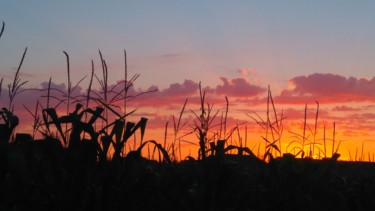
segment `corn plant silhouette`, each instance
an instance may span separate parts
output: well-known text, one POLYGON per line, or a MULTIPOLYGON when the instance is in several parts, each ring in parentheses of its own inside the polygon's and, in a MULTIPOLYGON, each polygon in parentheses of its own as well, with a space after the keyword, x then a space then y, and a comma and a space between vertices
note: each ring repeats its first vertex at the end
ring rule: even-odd
POLYGON ((205 102, 205 91, 202 91, 201 84, 200 82, 199 84, 200 106, 200 114, 195 113, 197 112, 192 111, 195 117, 194 124, 193 128, 199 141, 199 157, 202 159, 206 159, 207 155, 206 154, 208 150, 207 149, 207 144, 208 144, 210 140, 208 136, 208 132, 210 131, 212 124, 218 113, 218 110, 215 114, 211 114, 213 106, 205 102))
MULTIPOLYGON (((13 81, 12 83, 8 84, 8 95, 9 99, 8 108, 3 107, 0 111, 0 120, 3 120, 4 123, 0 123, 0 137, 1 141, 5 142, 9 142, 16 126, 19 124, 19 120, 17 116, 15 115, 14 114, 14 101, 16 96, 20 93, 26 90, 20 88, 28 82, 26 81, 21 81, 20 76, 20 70, 27 52, 27 47, 26 47, 22 56, 20 63, 14 76, 13 81)), ((6 23, 2 22, 2 27, 0 33, 0 39, 2 36, 5 28, 5 24, 6 23)), ((3 78, 1 78, 0 83, 0 98, 1 96, 2 90, 3 78)))
POLYGON ((7 143, 9 142, 14 131, 14 130, 19 123, 19 121, 18 117, 11 112, 5 108, 2 108, 0 111, 1 120, 4 122, 0 124, 0 142, 3 142, 7 143))
MULTIPOLYGON (((265 141, 265 147, 264 151, 263 160, 273 159, 278 153, 280 157, 282 152, 281 144, 283 132, 283 121, 286 117, 284 115, 282 110, 279 118, 271 92, 270 86, 268 86, 267 106, 266 115, 266 121, 259 115, 254 111, 255 117, 249 114, 245 114, 252 119, 265 131, 265 135, 260 137, 265 141), (273 112, 273 117, 271 116, 271 112, 273 112)), ((258 146, 258 157, 259 155, 260 143, 258 146)))

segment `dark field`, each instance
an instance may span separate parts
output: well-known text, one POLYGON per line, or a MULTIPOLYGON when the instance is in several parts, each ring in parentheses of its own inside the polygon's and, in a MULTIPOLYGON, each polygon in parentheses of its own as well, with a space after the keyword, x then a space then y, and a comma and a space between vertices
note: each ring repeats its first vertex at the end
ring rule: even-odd
POLYGON ((375 163, 337 161, 333 158, 322 160, 298 159, 288 154, 280 158, 272 159, 266 163, 253 156, 243 155, 227 155, 216 152, 203 160, 191 159, 177 163, 166 161, 157 162, 148 160, 140 156, 137 151, 130 152, 126 157, 117 160, 96 162, 96 148, 89 142, 82 142, 74 149, 64 149, 54 140, 33 141, 20 139, 10 144, 1 143, 0 210, 371 210, 375 209, 375 163))

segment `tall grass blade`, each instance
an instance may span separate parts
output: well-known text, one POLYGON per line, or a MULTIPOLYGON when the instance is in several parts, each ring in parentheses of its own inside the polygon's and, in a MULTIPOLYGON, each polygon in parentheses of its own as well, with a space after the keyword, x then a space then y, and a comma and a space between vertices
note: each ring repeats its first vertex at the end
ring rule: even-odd
POLYGON ((19 80, 21 66, 22 66, 25 56, 27 52, 27 47, 26 47, 23 54, 19 65, 16 72, 12 83, 8 85, 9 103, 8 109, 11 110, 15 96, 19 93, 20 93, 20 90, 19 90, 22 86, 28 82, 28 81, 21 82, 20 78, 19 80))
POLYGON ((2 21, 2 27, 0 33, 0 39, 2 37, 5 27, 5 23, 6 22, 2 21))
POLYGON ((2 90, 3 78, 1 78, 0 83, 0 97, 1 99, 2 90))

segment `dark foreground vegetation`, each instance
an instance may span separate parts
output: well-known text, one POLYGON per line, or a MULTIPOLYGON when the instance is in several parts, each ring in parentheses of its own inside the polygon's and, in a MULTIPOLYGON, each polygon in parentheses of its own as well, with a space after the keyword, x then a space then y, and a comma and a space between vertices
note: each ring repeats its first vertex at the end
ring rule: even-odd
POLYGON ((230 155, 220 154, 220 150, 202 160, 189 159, 178 163, 153 161, 143 158, 135 150, 119 160, 97 162, 95 146, 88 142, 83 142, 74 150, 63 149, 57 140, 32 141, 23 136, 11 143, 1 143, 0 196, 0 210, 375 210, 375 163, 360 163, 337 161, 333 158, 324 160, 298 159, 289 154, 266 163, 253 156, 245 155, 230 155))
MULTIPOLYGON (((213 121, 219 112, 213 112, 213 107, 205 102, 205 93, 200 89, 201 105, 193 120, 191 133, 196 135, 196 145, 199 151, 198 158, 182 157, 180 144, 181 130, 186 123, 181 120, 187 101, 183 106, 178 118, 173 118, 174 139, 167 143, 166 136, 163 145, 154 140, 143 141, 147 120, 141 117, 138 122, 131 122, 126 120, 134 111, 127 112, 127 102, 138 95, 132 96, 127 92, 139 75, 128 78, 125 51, 125 78, 114 87, 124 87, 119 90, 107 86, 108 72, 105 60, 99 51, 103 77, 99 79, 92 68, 89 88, 86 96, 73 96, 74 90, 78 83, 73 87, 70 78, 69 56, 66 51, 68 80, 67 92, 51 88, 51 79, 47 90, 36 90, 44 93, 45 103, 36 102, 35 112, 28 106, 23 106, 34 119, 32 134, 16 133, 15 129, 19 124, 19 120, 14 109, 15 99, 18 94, 29 90, 21 88, 27 82, 21 80, 19 72, 27 51, 26 48, 19 66, 15 74, 13 82, 9 83, 6 90, 9 100, 6 106, 2 104, 0 112, 0 210, 375 210, 375 163, 338 161, 338 146, 332 146, 332 155, 328 156, 324 138, 324 150, 320 149, 316 142, 318 111, 316 115, 315 130, 311 130, 311 137, 307 137, 306 110, 303 135, 295 134, 298 138, 292 154, 281 152, 282 121, 285 117, 277 115, 270 91, 268 93, 267 116, 265 120, 255 120, 269 133, 263 137, 265 143, 264 156, 256 155, 239 140, 235 146, 230 141, 233 133, 238 131, 238 126, 226 131, 226 119, 228 112, 228 98, 226 110, 222 115, 218 132, 213 132, 213 121), (102 90, 98 93, 91 89, 93 78, 97 79, 102 90), (313 160, 314 150, 319 152, 325 159, 313 160), (119 101, 123 101, 123 110, 121 113, 117 106, 119 101), (134 148, 126 147, 134 140, 134 148), (65 113, 61 111, 62 104, 66 106, 65 113), (42 138, 37 140, 35 134, 40 134, 42 138), (134 135, 139 134, 137 144, 134 135), (306 146, 310 149, 305 157, 306 146), (274 118, 270 117, 269 113, 274 113, 274 118)), ((4 31, 4 22, 0 32, 0 38, 4 31)), ((3 79, 0 83, 0 95, 2 89, 3 79)))

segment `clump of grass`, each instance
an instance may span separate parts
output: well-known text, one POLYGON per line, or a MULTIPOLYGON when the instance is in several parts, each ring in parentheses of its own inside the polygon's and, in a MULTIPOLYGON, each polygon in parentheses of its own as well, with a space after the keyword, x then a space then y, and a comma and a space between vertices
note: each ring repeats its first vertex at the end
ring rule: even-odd
POLYGON ((201 87, 201 83, 199 83, 200 105, 200 114, 198 114, 193 111, 191 112, 195 115, 194 125, 193 127, 197 137, 199 141, 199 158, 204 159, 208 156, 206 155, 207 149, 207 145, 214 137, 215 136, 209 137, 208 134, 211 128, 213 122, 217 115, 219 111, 215 112, 217 113, 212 114, 213 107, 214 106, 207 103, 206 105, 205 100, 205 92, 201 90, 203 89, 201 87))
MULTIPOLYGON (((265 135, 260 137, 265 141, 265 147, 264 151, 263 160, 273 159, 277 153, 280 157, 282 153, 281 143, 283 132, 283 121, 286 117, 284 115, 282 110, 279 118, 277 112, 273 99, 271 91, 268 85, 267 108, 266 113, 266 117, 265 121, 258 113, 254 112, 255 117, 251 115, 245 114, 252 119, 265 131, 265 135), (271 111, 273 114, 272 116, 271 111)), ((260 147, 259 143, 258 152, 260 147)), ((259 156, 259 151, 258 155, 259 156)))
MULTIPOLYGON (((308 126, 307 123, 307 105, 305 105, 304 113, 304 117, 303 126, 302 135, 289 131, 293 134, 295 135, 293 137, 297 140, 294 140, 289 143, 287 148, 288 148, 294 144, 297 143, 300 145, 294 146, 291 150, 293 151, 298 150, 296 154, 295 152, 295 156, 301 155, 301 159, 305 157, 305 150, 306 142, 308 139, 306 131, 308 126)), ((309 153, 308 155, 310 155, 309 153)))
MULTIPOLYGON (((288 144, 287 148, 292 147, 289 152, 294 152, 295 156, 301 156, 301 158, 316 158, 316 157, 320 158, 320 155, 323 154, 324 158, 328 158, 327 147, 327 141, 330 140, 326 138, 326 126, 323 127, 323 144, 319 143, 319 139, 317 138, 318 132, 319 104, 316 101, 317 107, 315 114, 315 118, 313 130, 307 123, 307 105, 305 105, 302 135, 291 131, 288 132, 292 134, 293 140, 288 144), (305 151, 306 146, 308 149, 307 157, 305 151)), ((341 142, 339 141, 337 146, 335 146, 336 140, 336 125, 337 124, 333 123, 333 127, 332 148, 331 157, 339 156, 338 152, 341 142)))
MULTIPOLYGON (((18 118, 14 113, 14 101, 17 95, 26 90, 21 87, 27 83, 27 81, 22 81, 20 78, 20 70, 27 52, 27 47, 26 47, 21 59, 20 63, 14 76, 12 83, 8 84, 8 97, 9 99, 8 108, 7 110, 4 106, 1 110, 0 113, 0 118, 4 123, 0 124, 0 137, 1 141, 8 142, 10 141, 16 127, 19 123, 19 119, 18 118)), ((6 23, 2 22, 2 27, 0 33, 0 39, 2 36, 5 28, 5 24, 6 23)), ((3 78, 1 78, 0 83, 0 99, 1 97, 3 81, 3 78)))

